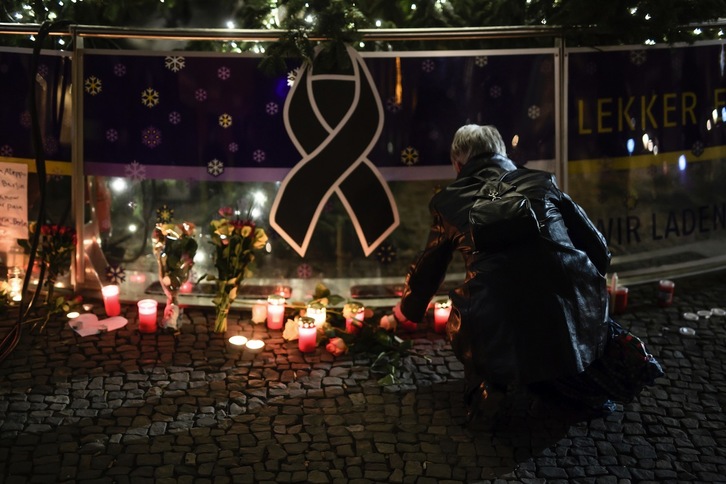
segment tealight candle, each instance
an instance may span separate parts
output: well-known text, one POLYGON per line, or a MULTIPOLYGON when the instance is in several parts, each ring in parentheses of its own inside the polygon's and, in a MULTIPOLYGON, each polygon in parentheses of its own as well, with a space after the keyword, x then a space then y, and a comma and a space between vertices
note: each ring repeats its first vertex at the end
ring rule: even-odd
POLYGON ((236 335, 231 337, 230 337, 228 341, 232 345, 241 349, 241 348, 247 344, 248 340, 248 338, 244 336, 240 335, 236 335))
POLYGON ((264 342, 261 340, 251 339, 246 342, 246 349, 252 351, 260 351, 264 346, 264 342))
POLYGON ((119 287, 116 285, 109 285, 102 287, 102 293, 104 301, 104 305, 107 316, 111 317, 121 315, 121 308, 119 294, 119 287))
POLYGON ((267 328, 273 330, 279 330, 283 327, 285 308, 285 297, 275 294, 269 296, 267 300, 267 328))
POLYGON ((144 299, 137 302, 138 313, 139 317, 139 331, 145 333, 151 333, 156 332, 157 326, 157 301, 152 299, 144 299))
POLYGON ((251 319, 253 323, 259 324, 265 322, 267 318, 267 303, 263 300, 258 300, 252 307, 252 314, 251 319))
POLYGON ((144 273, 140 272, 134 272, 129 275, 129 282, 139 284, 144 283, 146 280, 146 276, 144 273))
POLYGON ((93 307, 93 304, 92 304, 86 303, 88 304, 83 304, 83 307, 84 311, 91 311, 93 307))
POLYGON ((434 310, 434 328, 435 332, 440 333, 444 332, 450 315, 451 309, 451 300, 446 300, 444 301, 440 301, 435 303, 434 310))
POLYGON ((317 329, 315 319, 308 317, 301 317, 298 322, 299 337, 298 340, 298 347, 301 352, 309 353, 315 351, 317 344, 316 345, 317 329))
POLYGON ((315 320, 316 327, 325 323, 327 318, 326 311, 326 306, 319 302, 315 302, 307 305, 306 316, 311 318, 315 320))

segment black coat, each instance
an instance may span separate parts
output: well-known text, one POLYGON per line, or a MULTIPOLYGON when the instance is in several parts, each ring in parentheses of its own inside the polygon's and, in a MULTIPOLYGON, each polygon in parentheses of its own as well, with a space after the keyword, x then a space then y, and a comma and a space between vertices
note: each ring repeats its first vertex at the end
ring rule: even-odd
POLYGON ((489 381, 500 383, 541 381, 579 373, 602 354, 607 334, 608 297, 605 278, 610 256, 604 237, 599 233, 581 208, 557 187, 554 175, 543 171, 519 169, 507 158, 497 155, 472 159, 463 167, 456 180, 433 197, 430 204, 433 221, 426 247, 410 268, 401 302, 401 311, 411 321, 421 321, 431 299, 443 280, 454 251, 461 251, 467 270, 465 281, 451 293, 455 313, 447 327, 454 351, 467 368, 489 381), (520 244, 495 253, 476 252, 469 229, 469 212, 474 202, 474 195, 487 179, 497 179, 506 170, 506 181, 515 185, 529 197, 541 226, 541 235, 530 243, 520 244))

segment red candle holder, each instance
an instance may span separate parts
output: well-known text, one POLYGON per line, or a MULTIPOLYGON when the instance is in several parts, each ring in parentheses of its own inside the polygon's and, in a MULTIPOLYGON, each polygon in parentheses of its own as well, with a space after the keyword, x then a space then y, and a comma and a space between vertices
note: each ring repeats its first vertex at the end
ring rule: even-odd
POLYGON ((106 315, 110 317, 121 315, 120 294, 119 287, 116 285, 110 285, 102 287, 102 293, 106 315))
POLYGON ((658 304, 661 307, 668 307, 673 303, 674 291, 675 284, 674 281, 668 280, 660 280, 659 283, 657 298, 658 304))
POLYGON ((299 337, 298 338, 298 347, 301 352, 307 353, 315 351, 317 344, 317 329, 315 319, 308 317, 301 317, 298 322, 299 337))
POLYGON ((441 333, 445 332, 446 326, 450 315, 452 303, 449 299, 444 301, 440 301, 435 303, 434 308, 434 332, 441 333))
POLYGON ((143 333, 154 333, 157 329, 157 301, 152 299, 144 299, 137 302, 139 322, 139 331, 143 333))

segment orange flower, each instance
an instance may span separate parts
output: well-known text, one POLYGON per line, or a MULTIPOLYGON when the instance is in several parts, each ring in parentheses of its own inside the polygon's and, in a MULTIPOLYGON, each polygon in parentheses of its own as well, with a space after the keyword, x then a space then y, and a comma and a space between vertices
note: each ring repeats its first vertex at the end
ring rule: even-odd
POLYGON ((335 356, 339 356, 348 352, 348 348, 344 340, 338 337, 334 337, 329 340, 326 346, 326 350, 330 353, 335 356))

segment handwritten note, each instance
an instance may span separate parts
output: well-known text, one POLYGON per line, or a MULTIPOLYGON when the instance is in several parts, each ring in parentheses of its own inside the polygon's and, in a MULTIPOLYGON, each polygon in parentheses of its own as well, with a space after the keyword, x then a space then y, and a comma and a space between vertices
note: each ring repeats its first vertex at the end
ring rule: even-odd
POLYGON ((0 237, 6 238, 28 239, 27 193, 28 181, 28 170, 27 165, 21 164, 0 162, 0 237))

